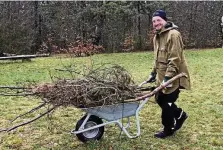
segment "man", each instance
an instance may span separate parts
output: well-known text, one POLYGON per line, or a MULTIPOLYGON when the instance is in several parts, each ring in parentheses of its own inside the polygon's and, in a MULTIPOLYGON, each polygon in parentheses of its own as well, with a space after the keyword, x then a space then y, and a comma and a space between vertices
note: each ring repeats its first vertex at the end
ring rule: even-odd
POLYGON ((147 82, 152 82, 156 80, 158 85, 163 84, 174 76, 182 72, 186 73, 188 76, 188 78, 182 78, 173 82, 173 83, 168 86, 163 90, 157 93, 155 97, 158 104, 162 108, 162 113, 161 117, 164 128, 163 130, 153 135, 158 138, 164 138, 173 135, 175 131, 179 130, 188 116, 181 108, 178 108, 174 102, 176 101, 180 92, 180 89, 184 88, 185 89, 190 89, 190 82, 188 70, 183 51, 183 46, 182 38, 180 32, 176 30, 178 27, 171 22, 167 22, 166 12, 162 10, 157 10, 153 15, 152 20, 153 26, 156 31, 156 35, 155 35, 153 40, 154 48, 154 54, 155 54, 154 58, 155 62, 154 65, 153 70, 147 82))

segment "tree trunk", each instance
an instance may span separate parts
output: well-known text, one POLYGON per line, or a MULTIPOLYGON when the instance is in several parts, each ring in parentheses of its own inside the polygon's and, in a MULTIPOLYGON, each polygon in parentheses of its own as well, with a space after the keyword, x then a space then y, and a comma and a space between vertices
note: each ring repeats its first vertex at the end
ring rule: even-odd
POLYGON ((137 6, 138 14, 138 26, 137 24, 138 32, 138 40, 137 49, 139 49, 139 51, 142 47, 142 43, 141 34, 141 22, 140 9, 140 1, 139 1, 137 6))
POLYGON ((35 1, 34 4, 34 25, 35 35, 34 44, 33 44, 34 46, 32 48, 32 53, 36 53, 38 50, 41 44, 41 36, 42 32, 41 25, 42 20, 41 15, 40 16, 38 11, 39 4, 38 6, 38 1, 35 1))

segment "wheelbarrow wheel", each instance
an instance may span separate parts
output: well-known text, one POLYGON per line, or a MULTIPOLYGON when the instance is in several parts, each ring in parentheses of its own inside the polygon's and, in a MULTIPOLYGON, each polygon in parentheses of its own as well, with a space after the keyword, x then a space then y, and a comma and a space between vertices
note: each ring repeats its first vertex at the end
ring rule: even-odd
MULTIPOLYGON (((92 140, 100 140, 103 135, 104 131, 104 126, 101 127, 87 131, 82 133, 76 134, 77 138, 81 141, 85 143, 86 142, 92 140)), ((86 123, 84 127, 84 129, 92 127, 103 123, 102 119, 96 116, 93 115, 91 116, 90 117, 86 123)), ((78 131, 78 130, 84 121, 86 117, 86 115, 83 117, 77 122, 75 130, 78 131)))

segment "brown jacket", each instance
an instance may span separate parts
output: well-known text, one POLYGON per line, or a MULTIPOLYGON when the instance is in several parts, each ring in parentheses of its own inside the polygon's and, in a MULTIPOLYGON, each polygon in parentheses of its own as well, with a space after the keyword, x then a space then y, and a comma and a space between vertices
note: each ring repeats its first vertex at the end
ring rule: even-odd
POLYGON ((184 77, 174 82, 173 83, 172 87, 169 87, 163 90, 163 93, 167 94, 171 93, 177 89, 177 88, 181 88, 190 89, 190 80, 189 73, 187 67, 187 65, 183 51, 184 46, 180 32, 177 31, 177 26, 170 22, 168 22, 166 26, 158 33, 154 36, 153 42, 154 46, 154 61, 155 59, 154 65, 153 72, 158 74, 157 75, 157 84, 160 85, 164 79, 165 76, 170 78, 178 74, 183 72, 187 74, 189 78, 184 78, 184 77))

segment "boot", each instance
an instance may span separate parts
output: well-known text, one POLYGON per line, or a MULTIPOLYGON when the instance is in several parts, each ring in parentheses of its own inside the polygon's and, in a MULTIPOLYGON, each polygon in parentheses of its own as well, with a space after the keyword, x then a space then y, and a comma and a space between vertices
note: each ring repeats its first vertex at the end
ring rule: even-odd
POLYGON ((176 131, 180 129, 185 121, 188 117, 188 116, 184 111, 181 116, 179 116, 181 117, 176 119, 176 124, 174 130, 176 131))
POLYGON ((170 129, 171 130, 164 130, 159 132, 153 135, 157 138, 163 139, 169 136, 172 136, 174 134, 174 130, 170 129))

